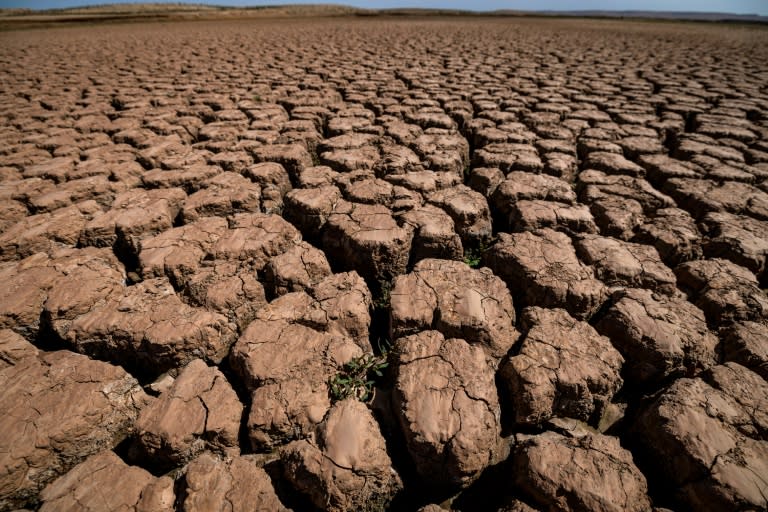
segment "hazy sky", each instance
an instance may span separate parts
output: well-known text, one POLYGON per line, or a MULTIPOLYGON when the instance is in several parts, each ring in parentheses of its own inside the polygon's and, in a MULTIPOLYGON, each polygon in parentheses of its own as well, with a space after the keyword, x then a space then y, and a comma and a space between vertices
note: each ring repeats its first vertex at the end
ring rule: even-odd
MULTIPOLYGON (((454 8, 473 10, 515 9, 522 10, 642 10, 751 13, 768 15, 768 0, 577 0, 476 0, 470 1, 462 0, 375 0, 371 1, 357 0, 342 1, 326 0, 270 0, 266 1, 250 0, 180 0, 184 3, 201 3, 236 6, 255 5, 270 5, 290 3, 334 3, 373 8, 401 7, 454 8)), ((0 0, 0 8, 23 7, 37 9, 56 8, 105 3, 128 3, 112 0, 0 0)))

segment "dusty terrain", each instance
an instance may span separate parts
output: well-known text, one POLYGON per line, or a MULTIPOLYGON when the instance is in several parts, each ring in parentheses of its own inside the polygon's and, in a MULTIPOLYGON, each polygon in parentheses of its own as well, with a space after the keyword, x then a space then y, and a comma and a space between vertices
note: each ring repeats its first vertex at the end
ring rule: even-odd
POLYGON ((184 22, 56 28, 1 33, 0 42, 0 510, 491 510, 526 511, 766 510, 768 488, 768 31, 759 27, 573 20, 342 18, 318 20, 184 22))

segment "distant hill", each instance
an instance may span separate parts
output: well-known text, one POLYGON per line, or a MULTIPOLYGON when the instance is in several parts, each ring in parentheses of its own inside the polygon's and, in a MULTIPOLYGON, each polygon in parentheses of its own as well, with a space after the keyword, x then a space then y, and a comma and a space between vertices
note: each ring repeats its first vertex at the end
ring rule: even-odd
POLYGON ((125 4, 104 4, 62 9, 34 10, 25 8, 13 9, 0 9, 0 29, 24 28, 66 23, 122 22, 185 19, 234 19, 300 17, 360 16, 390 16, 405 17, 450 16, 541 17, 586 17, 591 18, 685 20, 715 22, 724 21, 731 22, 768 23, 768 17, 746 14, 641 11, 528 11, 502 10, 483 12, 449 9, 407 8, 383 9, 365 9, 336 4, 297 4, 247 7, 232 7, 201 4, 169 3, 129 3, 125 4))
POLYGON ((702 21, 728 21, 759 22, 768 23, 768 17, 755 14, 740 14, 713 12, 658 11, 617 11, 595 10, 567 11, 526 11, 498 10, 491 13, 496 15, 515 16, 529 16, 527 15, 562 17, 617 18, 644 19, 681 20, 702 21))
POLYGON ((129 3, 85 5, 80 7, 34 10, 26 8, 22 9, 0 9, 0 15, 94 15, 145 14, 150 15, 185 12, 219 13, 230 12, 239 12, 245 14, 272 14, 307 15, 318 14, 341 15, 352 14, 367 10, 338 4, 295 4, 236 7, 202 4, 179 3, 129 3))

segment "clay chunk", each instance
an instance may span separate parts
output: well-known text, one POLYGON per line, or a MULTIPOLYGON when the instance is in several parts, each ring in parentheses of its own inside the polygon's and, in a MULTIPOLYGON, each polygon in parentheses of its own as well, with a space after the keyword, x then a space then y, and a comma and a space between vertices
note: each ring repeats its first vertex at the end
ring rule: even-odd
POLYGON ((758 321, 768 318, 768 297, 760 288, 755 275, 745 268, 726 260, 714 259, 692 261, 678 266, 675 271, 682 289, 689 293, 693 302, 703 310, 709 322, 716 324, 745 320, 758 321))
POLYGON ((185 512, 205 512, 215 510, 228 510, 232 512, 245 512, 255 510, 266 510, 278 512, 286 512, 287 510, 276 494, 270 478, 262 467, 246 457, 237 456, 221 458, 207 451, 201 454, 187 466, 184 478, 186 496, 181 509, 185 512))
POLYGON ((173 512, 175 497, 173 479, 167 476, 155 477, 145 470, 135 466, 127 466, 114 452, 106 451, 92 456, 46 487, 41 494, 43 504, 39 511, 50 512, 65 510, 84 512, 96 512, 106 510, 113 510, 143 512, 173 512))
POLYGON ((284 476, 297 491, 307 496, 315 506, 323 510, 334 511, 358 510, 363 511, 384 510, 402 486, 401 479, 394 469, 386 448, 385 441, 371 412, 365 405, 355 399, 347 399, 337 403, 331 408, 323 422, 317 426, 315 439, 295 441, 280 450, 284 476))
POLYGON ((355 273, 332 275, 315 287, 313 297, 304 292, 288 293, 274 300, 258 312, 256 318, 243 333, 231 351, 230 363, 250 394, 252 402, 247 424, 251 446, 258 451, 269 451, 292 440, 306 438, 324 417, 330 407, 328 381, 342 366, 353 358, 372 353, 368 337, 370 293, 361 278, 355 273))
POLYGON ((594 266, 597 277, 607 285, 613 287, 636 287, 647 288, 663 294, 674 295, 677 291, 675 274, 662 262, 657 250, 653 247, 595 235, 583 235, 575 242, 577 254, 586 263, 594 266))
POLYGON ((533 307, 524 310, 520 322, 526 330, 519 353, 504 362, 498 374, 507 387, 513 406, 514 421, 519 425, 538 425, 555 416, 574 418, 597 425, 603 413, 615 394, 624 383, 620 375, 624 359, 607 338, 599 334, 586 322, 576 320, 563 310, 533 307))
POLYGON ((491 358, 497 361, 503 357, 516 341, 518 334, 515 328, 515 313, 512 298, 504 282, 486 268, 472 269, 462 262, 432 259, 421 260, 414 268, 413 272, 396 278, 391 292, 390 337, 394 339, 421 331, 434 329, 449 337, 460 337, 470 343, 476 343, 483 347, 491 358))
POLYGON ((624 289, 613 294, 611 307, 596 325, 597 330, 608 337, 624 356, 626 360, 625 370, 628 380, 640 384, 659 384, 669 377, 692 376, 716 364, 719 359, 719 339, 708 330, 704 313, 693 304, 679 297, 669 297, 641 289, 624 289))
POLYGON ((534 306, 564 308, 573 316, 580 319, 588 319, 598 310, 607 297, 606 285, 596 279, 593 268, 580 262, 570 239, 566 234, 546 228, 538 231, 509 234, 501 233, 498 238, 498 242, 489 249, 485 255, 484 260, 491 269, 506 282, 517 304, 521 306, 534 306))
POLYGON ((500 431, 500 412, 493 371, 482 349, 457 338, 446 339, 438 331, 424 331, 418 334, 398 339, 395 346, 396 359, 395 363, 396 379, 393 399, 396 413, 411 457, 420 476, 427 485, 437 487, 461 487, 469 485, 492 461, 496 453, 500 431))
POLYGON ((94 453, 115 447, 130 433, 141 409, 151 400, 143 391, 136 380, 121 368, 66 351, 57 351, 25 356, 15 364, 0 370, 0 381, 3 391, 0 402, 0 449, 0 509, 6 510, 39 503, 38 493, 45 485, 94 453))
POLYGON ((225 376, 216 368, 207 366, 203 360, 196 359, 182 369, 170 388, 159 396, 150 406, 143 409, 136 423, 136 434, 131 455, 136 461, 152 460, 153 464, 170 466, 183 464, 205 448, 238 452, 238 436, 243 407, 225 376))
POLYGON ((768 483, 760 476, 768 473, 768 441, 764 438, 768 421, 768 383, 753 372, 735 363, 727 363, 721 366, 715 366, 699 378, 677 380, 643 411, 634 429, 649 457, 647 472, 660 472, 675 488, 677 498, 689 508, 717 511, 765 509, 768 504, 768 483))
POLYGON ((617 438, 596 434, 568 437, 552 432, 547 432, 534 436, 525 436, 513 455, 514 482, 544 510, 556 510, 574 512, 598 511, 603 512, 648 512, 652 510, 651 501, 648 496, 646 479, 635 465, 630 452, 622 448, 617 438))
POLYGON ((64 340, 79 352, 98 358, 113 361, 147 374, 155 376, 183 365, 194 359, 201 357, 213 363, 219 363, 227 354, 236 337, 236 329, 224 316, 185 304, 166 279, 152 279, 124 289, 123 293, 114 295, 73 320, 64 340))
POLYGON ((724 360, 738 363, 748 368, 768 381, 768 323, 761 323, 745 321, 743 322, 735 323, 722 330, 724 360))
POLYGON ((413 231, 410 226, 399 227, 390 210, 383 206, 348 203, 343 208, 339 208, 329 216, 322 236, 323 246, 329 259, 338 261, 344 270, 355 270, 370 283, 390 280, 394 277, 405 272, 410 254, 413 231))

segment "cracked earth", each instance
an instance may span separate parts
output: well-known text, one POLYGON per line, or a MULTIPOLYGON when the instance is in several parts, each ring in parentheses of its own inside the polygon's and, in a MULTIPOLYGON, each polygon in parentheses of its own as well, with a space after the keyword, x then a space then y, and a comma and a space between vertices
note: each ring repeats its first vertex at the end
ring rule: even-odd
POLYGON ((510 18, 347 18, 135 23, 0 32, 0 487, 0 511, 439 510, 549 511, 766 510, 768 503, 768 33, 763 26, 510 18), (347 362, 383 352, 389 362, 368 403, 332 397, 329 384, 347 362))

